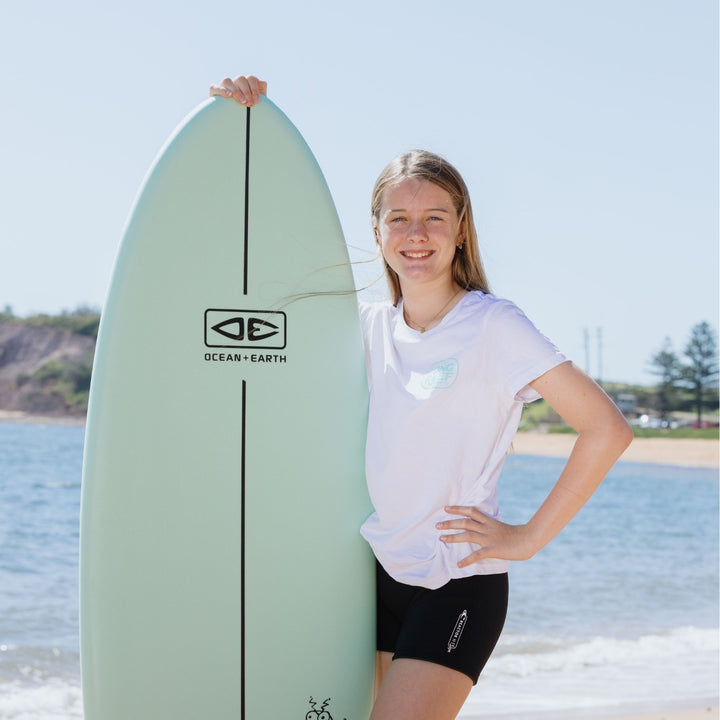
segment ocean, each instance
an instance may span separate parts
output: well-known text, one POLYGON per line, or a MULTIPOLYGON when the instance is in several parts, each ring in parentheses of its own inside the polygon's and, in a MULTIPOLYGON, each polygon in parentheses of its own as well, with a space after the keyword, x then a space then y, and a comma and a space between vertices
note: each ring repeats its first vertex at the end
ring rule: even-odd
MULTIPOLYGON (((512 564, 510 579, 510 609, 503 637, 461 714, 463 718, 551 719, 589 717, 623 711, 647 711, 718 704, 718 472, 647 464, 619 463, 578 517, 553 543, 528 562, 512 564)), ((82 718, 78 642, 77 555, 83 432, 81 427, 0 423, 0 720, 65 720, 82 718)), ((507 522, 523 522, 534 511, 562 468, 562 460, 527 456, 509 456, 501 482, 501 502, 507 522)))

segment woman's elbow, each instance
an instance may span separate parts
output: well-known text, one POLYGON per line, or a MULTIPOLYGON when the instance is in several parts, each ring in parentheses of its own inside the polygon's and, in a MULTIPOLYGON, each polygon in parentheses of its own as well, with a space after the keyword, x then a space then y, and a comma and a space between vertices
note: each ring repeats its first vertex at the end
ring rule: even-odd
POLYGON ((612 446, 616 451, 618 456, 622 454, 631 443, 634 437, 633 430, 625 418, 617 409, 614 416, 606 428, 606 433, 608 444, 612 446))
POLYGON ((622 427, 622 431, 618 434, 620 434, 620 441, 622 444, 624 450, 630 445, 634 438, 634 433, 631 427, 623 417, 622 427))

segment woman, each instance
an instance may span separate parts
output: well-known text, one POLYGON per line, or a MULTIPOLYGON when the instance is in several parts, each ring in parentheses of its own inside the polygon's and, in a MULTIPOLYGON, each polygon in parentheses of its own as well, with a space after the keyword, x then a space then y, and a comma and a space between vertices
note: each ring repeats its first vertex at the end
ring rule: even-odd
MULTIPOLYGON (((394 160, 379 177, 372 196, 372 225, 383 257, 392 297, 387 303, 360 304, 371 396, 366 458, 367 482, 375 511, 361 529, 378 558, 378 693, 370 720, 448 720, 455 718, 497 642, 506 614, 508 561, 529 559, 559 533, 587 501, 633 437, 629 426, 607 395, 542 336, 515 305, 490 294, 479 254, 468 191, 461 177, 447 161, 430 153, 415 151, 394 160), (509 525, 500 521, 495 484, 518 424, 523 403, 542 397, 578 432, 577 442, 554 488, 532 518, 524 525, 509 525)), ((231 97, 249 107, 268 89, 258 78, 243 76, 211 86, 210 94, 231 97)))

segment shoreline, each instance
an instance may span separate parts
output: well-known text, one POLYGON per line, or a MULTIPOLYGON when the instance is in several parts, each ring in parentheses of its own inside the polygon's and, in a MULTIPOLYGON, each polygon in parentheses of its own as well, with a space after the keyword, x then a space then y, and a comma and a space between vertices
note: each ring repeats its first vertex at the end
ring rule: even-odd
MULTIPOLYGON (((570 711, 564 710, 557 713, 545 712, 536 714, 512 715, 506 716, 508 720, 557 720, 561 718, 565 720, 573 719, 578 720, 719 720, 719 709, 717 704, 706 705, 689 709, 648 712, 624 712, 620 711, 616 714, 609 715, 605 714, 595 715, 589 710, 582 710, 574 714, 570 711)), ((458 720, 490 720, 487 718, 483 718, 469 714, 465 715, 461 713, 458 720)))
MULTIPOLYGON (((697 468, 720 468, 720 444, 717 440, 686 438, 635 438, 620 459, 621 462, 644 463, 697 468)), ((562 434, 535 432, 517 432, 514 438, 510 453, 518 455, 532 455, 544 457, 567 457, 571 451, 577 436, 573 434, 562 434)), ((81 427, 85 425, 85 417, 35 415, 21 411, 0 410, 0 422, 31 424, 60 425, 81 427)))
POLYGON ((659 712, 636 714, 629 714, 595 719, 598 720, 717 720, 719 711, 717 706, 686 710, 676 710, 665 712, 659 712))
POLYGON ((75 426, 80 427, 85 425, 85 416, 48 416, 31 414, 24 411, 0 410, 0 422, 24 424, 52 425, 75 426))
MULTIPOLYGON (((720 444, 715 440, 687 438, 635 438, 620 458, 619 462, 644 463, 699 468, 718 468, 720 464, 720 444)), ((514 437, 511 453, 519 455, 533 455, 547 457, 567 457, 571 451, 577 436, 573 434, 556 434, 533 432, 519 432, 514 437)))

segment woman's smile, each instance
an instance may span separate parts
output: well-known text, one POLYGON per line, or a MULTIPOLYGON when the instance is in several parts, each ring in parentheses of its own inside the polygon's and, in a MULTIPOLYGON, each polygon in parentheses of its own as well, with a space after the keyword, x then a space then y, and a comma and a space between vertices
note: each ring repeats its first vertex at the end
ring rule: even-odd
POLYGON ((431 251, 400 251, 400 254, 408 258, 415 259, 419 259, 429 257, 434 253, 431 251))

